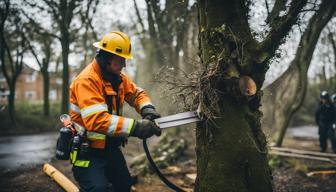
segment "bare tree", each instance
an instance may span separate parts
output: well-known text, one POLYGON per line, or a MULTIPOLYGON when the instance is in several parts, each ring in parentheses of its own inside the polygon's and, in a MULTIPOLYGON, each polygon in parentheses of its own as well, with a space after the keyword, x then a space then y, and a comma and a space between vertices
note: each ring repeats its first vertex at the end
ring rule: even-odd
MULTIPOLYGON (((68 59, 70 51, 69 48, 70 44, 73 43, 77 36, 78 32, 82 29, 83 25, 82 24, 91 24, 89 19, 85 22, 78 26, 74 23, 76 16, 80 17, 89 16, 90 10, 95 8, 100 0, 89 0, 85 1, 75 0, 65 0, 61 1, 45 0, 41 0, 45 5, 41 5, 36 1, 26 1, 27 5, 40 10, 41 11, 47 11, 51 16, 53 21, 57 27, 57 31, 52 32, 49 34, 58 39, 61 44, 62 49, 63 71, 62 77, 63 77, 62 95, 61 112, 64 113, 68 113, 69 87, 69 63, 68 59)), ((35 25, 40 30, 46 32, 47 30, 43 28, 41 24, 35 25)), ((77 20, 79 21, 82 19, 80 18, 77 20)), ((31 18, 31 21, 35 20, 31 18)))
POLYGON ((302 106, 306 94, 308 79, 307 74, 315 48, 321 32, 331 18, 335 14, 336 6, 336 2, 334 1, 323 0, 318 10, 309 21, 309 23, 302 36, 294 58, 289 67, 280 77, 267 87, 264 91, 269 97, 264 97, 263 106, 265 116, 264 121, 266 126, 271 125, 273 130, 279 131, 279 135, 276 142, 276 146, 281 146, 287 128, 294 113, 302 106))
MULTIPOLYGON (((335 37, 336 39, 335 32, 336 34, 335 28, 331 29, 328 29, 328 38, 332 46, 333 53, 334 55, 334 69, 336 72, 336 42, 335 37)), ((334 75, 333 80, 334 78, 333 85, 333 91, 336 92, 336 75, 334 75)))
POLYGON ((15 123, 15 88, 16 82, 22 70, 23 66, 23 59, 24 55, 27 50, 26 41, 24 34, 25 32, 23 29, 23 23, 20 18, 19 14, 19 10, 11 4, 9 0, 5 0, 0 2, 0 48, 1 70, 4 75, 8 85, 10 93, 8 97, 8 108, 10 117, 13 123, 15 123))
POLYGON ((39 34, 29 33, 30 40, 28 42, 27 40, 28 47, 30 51, 35 59, 40 69, 43 79, 43 113, 46 117, 50 115, 49 92, 50 86, 49 81, 50 83, 49 73, 48 69, 52 54, 52 45, 54 38, 49 35, 45 34, 39 34), (37 49, 37 47, 33 45, 32 39, 36 42, 37 42, 41 49, 37 49), (42 53, 40 54, 37 53, 42 53))
MULTIPOLYGON (((192 17, 196 12, 196 4, 190 5, 189 0, 183 1, 172 1, 146 0, 146 8, 147 18, 143 19, 138 8, 136 1, 134 0, 134 5, 139 25, 139 31, 141 43, 144 48, 147 59, 146 66, 141 68, 137 72, 137 79, 143 75, 141 74, 152 74, 158 69, 163 66, 176 67, 180 67, 179 64, 180 53, 185 47, 187 39, 196 34, 188 33, 190 28, 196 21, 196 17, 192 17)), ((184 50, 188 53, 188 49, 184 50)))
MULTIPOLYGON (((199 25, 200 55, 204 68, 204 72, 200 78, 200 108, 207 120, 197 125, 196 134, 197 175, 195 191, 205 191, 209 192, 218 191, 253 191, 257 192, 268 191, 273 191, 271 171, 268 166, 266 139, 261 129, 260 121, 262 114, 259 110, 262 93, 261 88, 265 78, 265 74, 269 67, 269 60, 274 57, 276 51, 293 26, 297 22, 298 16, 307 2, 306 0, 293 0, 287 5, 286 11, 275 14, 274 19, 270 20, 270 29, 265 38, 260 42, 256 41, 251 32, 248 21, 248 12, 251 1, 245 0, 214 0, 210 1, 204 0, 198 0, 199 16, 199 25), (246 79, 249 86, 241 86, 246 79), (252 94, 255 81, 256 94, 252 94)), ((275 5, 272 10, 279 9, 275 5)))

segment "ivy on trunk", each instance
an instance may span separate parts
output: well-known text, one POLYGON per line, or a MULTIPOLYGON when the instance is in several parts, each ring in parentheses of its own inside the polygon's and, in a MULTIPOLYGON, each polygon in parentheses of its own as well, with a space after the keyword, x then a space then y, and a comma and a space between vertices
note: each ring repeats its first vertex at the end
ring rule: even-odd
POLYGON ((262 93, 260 89, 264 81, 269 61, 274 55, 276 50, 297 20, 298 15, 307 1, 297 0, 292 0, 285 15, 272 15, 277 18, 270 21, 270 31, 263 41, 259 42, 254 39, 248 23, 248 14, 250 1, 244 0, 214 0, 210 1, 204 0, 198 0, 199 16, 199 23, 200 57, 205 69, 204 73, 200 78, 200 109, 205 114, 206 120, 198 125, 196 132, 197 175, 195 191, 251 191, 260 192, 273 190, 271 171, 268 166, 266 139, 261 129, 260 119, 262 114, 259 110, 262 93), (240 78, 251 77, 256 84, 256 94, 252 96, 246 96, 239 86, 240 78))

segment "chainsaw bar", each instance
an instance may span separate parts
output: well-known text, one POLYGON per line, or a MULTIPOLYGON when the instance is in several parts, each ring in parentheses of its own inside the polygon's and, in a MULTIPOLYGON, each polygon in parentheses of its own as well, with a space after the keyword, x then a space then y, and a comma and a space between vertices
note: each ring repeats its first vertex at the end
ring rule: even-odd
POLYGON ((201 121, 201 119, 196 111, 192 111, 188 112, 185 112, 167 116, 159 118, 154 120, 157 126, 162 129, 168 128, 191 123, 201 121))

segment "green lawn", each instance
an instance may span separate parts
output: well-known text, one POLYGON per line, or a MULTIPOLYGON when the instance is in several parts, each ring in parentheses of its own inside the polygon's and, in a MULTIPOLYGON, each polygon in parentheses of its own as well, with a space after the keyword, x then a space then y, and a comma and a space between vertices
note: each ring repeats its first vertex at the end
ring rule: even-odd
POLYGON ((50 115, 47 117, 43 115, 43 107, 42 103, 16 103, 15 110, 15 125, 9 117, 7 109, 0 112, 0 135, 2 136, 7 135, 20 134, 35 133, 49 131, 55 131, 59 129, 61 125, 59 121, 60 112, 60 103, 54 103, 50 104, 50 115))

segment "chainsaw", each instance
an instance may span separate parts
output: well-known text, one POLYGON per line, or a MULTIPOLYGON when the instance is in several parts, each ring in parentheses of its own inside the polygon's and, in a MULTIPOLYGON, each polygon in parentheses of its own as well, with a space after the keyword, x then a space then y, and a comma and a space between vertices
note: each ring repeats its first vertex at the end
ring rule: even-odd
POLYGON ((201 121, 202 119, 200 113, 197 111, 188 111, 190 112, 185 112, 167 116, 155 119, 154 120, 155 123, 159 128, 164 129, 178 126, 195 122, 201 121))
MULTIPOLYGON (((188 111, 190 112, 185 112, 167 116, 155 119, 154 120, 155 124, 161 129, 164 129, 178 126, 196 122, 202 121, 202 117, 199 112, 200 111, 188 111)), ((185 190, 179 187, 173 183, 171 182, 164 176, 156 165, 151 156, 147 146, 146 139, 144 139, 143 142, 143 146, 146 156, 150 163, 153 169, 159 177, 167 186, 175 191, 180 192, 185 192, 185 190)))

